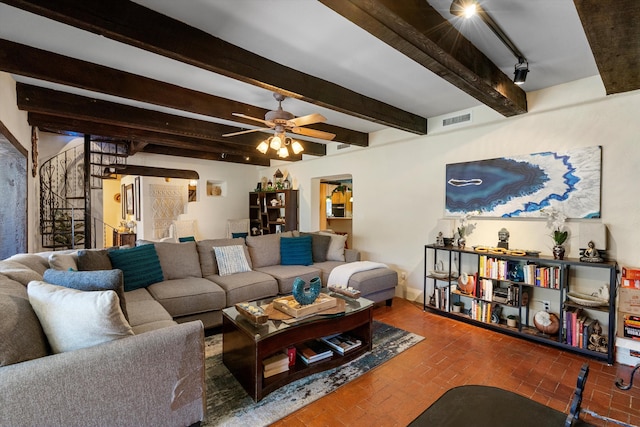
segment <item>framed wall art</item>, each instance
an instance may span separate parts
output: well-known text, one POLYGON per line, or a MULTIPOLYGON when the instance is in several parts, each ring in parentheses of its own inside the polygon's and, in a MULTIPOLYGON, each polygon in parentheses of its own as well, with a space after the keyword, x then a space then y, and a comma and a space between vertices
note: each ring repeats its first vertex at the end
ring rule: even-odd
POLYGON ((135 211, 134 207, 135 203, 134 190, 133 184, 130 184, 125 186, 125 196, 126 214, 129 215, 134 215, 135 211))
POLYGON ((141 220, 141 211, 140 207, 141 201, 140 196, 141 192, 140 187, 140 178, 139 176, 134 178, 134 193, 135 201, 134 206, 136 222, 141 220))
POLYGON ((445 216, 458 216, 469 213, 479 216, 490 217, 539 217, 541 209, 552 208, 563 213, 568 218, 600 218, 601 157, 601 146, 595 146, 555 152, 542 152, 533 154, 451 164, 446 165, 445 216))

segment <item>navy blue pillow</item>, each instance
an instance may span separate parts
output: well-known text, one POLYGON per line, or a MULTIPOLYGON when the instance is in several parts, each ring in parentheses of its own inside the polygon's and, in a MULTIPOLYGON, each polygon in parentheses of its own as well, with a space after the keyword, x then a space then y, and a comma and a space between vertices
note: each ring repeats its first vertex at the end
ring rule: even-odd
POLYGON ((100 291, 111 290, 115 291, 119 298, 121 308, 126 319, 128 320, 128 314, 126 308, 126 303, 124 294, 123 277, 122 271, 117 269, 85 271, 67 271, 47 269, 43 276, 45 282, 56 285, 83 291, 100 291))
POLYGON ((184 242, 195 241, 195 237, 193 236, 188 236, 186 237, 180 237, 178 238, 179 242, 183 243, 184 242))
POLYGON ((125 291, 129 291, 146 287, 151 284, 163 281, 164 277, 156 250, 154 244, 147 244, 145 245, 108 252, 113 268, 122 270, 124 277, 124 287, 125 291))
POLYGON ((280 247, 281 265, 309 265, 313 264, 312 249, 312 237, 308 235, 309 236, 291 237, 282 237, 280 240, 280 247))
POLYGON ((240 233, 232 233, 232 238, 246 238, 248 236, 248 232, 244 232, 240 233))

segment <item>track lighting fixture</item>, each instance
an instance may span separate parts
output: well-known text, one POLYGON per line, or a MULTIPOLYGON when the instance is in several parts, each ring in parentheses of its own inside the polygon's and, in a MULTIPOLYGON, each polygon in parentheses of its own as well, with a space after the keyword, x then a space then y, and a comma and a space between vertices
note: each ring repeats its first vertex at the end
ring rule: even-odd
POLYGON ((500 40, 514 55, 518 62, 515 66, 514 75, 514 83, 519 85, 523 84, 529 71, 528 62, 524 56, 501 28, 494 20, 488 12, 479 4, 477 0, 453 0, 450 9, 450 13, 455 16, 461 17, 470 18, 476 15, 485 23, 500 40))

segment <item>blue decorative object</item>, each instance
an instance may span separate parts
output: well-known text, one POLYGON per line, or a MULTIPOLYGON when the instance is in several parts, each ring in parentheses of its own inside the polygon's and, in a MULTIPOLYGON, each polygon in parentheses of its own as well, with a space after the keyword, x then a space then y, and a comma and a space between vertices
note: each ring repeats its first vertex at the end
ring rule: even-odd
POLYGON ((320 293, 321 287, 321 279, 318 277, 314 277, 310 282, 309 287, 309 291, 305 290, 306 282, 298 277, 294 280, 292 293, 294 298, 299 304, 303 305, 307 305, 311 304, 316 300, 320 293))

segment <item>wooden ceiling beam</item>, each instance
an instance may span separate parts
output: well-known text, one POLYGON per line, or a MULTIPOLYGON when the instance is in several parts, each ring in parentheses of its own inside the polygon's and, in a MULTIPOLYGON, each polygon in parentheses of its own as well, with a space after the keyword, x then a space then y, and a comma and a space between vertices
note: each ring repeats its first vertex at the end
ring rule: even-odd
MULTIPOLYGON (((62 132, 69 131, 101 137, 116 138, 130 143, 130 155, 134 155, 138 152, 142 152, 148 144, 160 145, 173 148, 173 155, 179 155, 182 149, 207 152, 232 154, 246 157, 282 160, 272 149, 265 154, 259 153, 253 145, 232 144, 225 142, 213 142, 208 140, 168 134, 95 122, 85 120, 60 117, 55 115, 29 112, 28 121, 30 125, 38 127, 43 130, 53 132, 62 132)), ((303 156, 291 154, 288 160, 293 161, 301 160, 303 156)))
MULTIPOLYGON (((181 150, 179 155, 185 157, 228 162, 248 164, 262 166, 270 166, 270 161, 268 158, 252 157, 241 156, 222 152, 209 152, 189 150, 181 150)), ((168 147, 150 144, 145 148, 144 152, 158 154, 175 156, 177 154, 168 147)))
POLYGON ((387 126, 418 134, 427 134, 427 119, 327 81, 287 67, 248 51, 198 29, 127 0, 111 0, 107 2, 78 0, 69 0, 52 2, 48 0, 1 0, 7 4, 91 32, 185 63, 300 100, 387 126))
POLYGON ((318 0, 322 3, 371 34, 420 64, 484 104, 507 117, 527 113, 526 93, 519 87, 433 8, 426 1, 396 0, 318 0))
POLYGON ((575 5, 596 62, 607 95, 640 89, 640 25, 638 21, 640 14, 640 2, 636 0, 574 0, 575 5))
MULTIPOLYGON (((10 73, 139 101, 218 118, 248 124, 255 126, 255 122, 234 116, 230 113, 237 112, 262 119, 269 110, 255 106, 193 90, 145 77, 50 52, 6 40, 0 39, 0 70, 10 73)), ((325 131, 337 135, 332 141, 366 147, 368 143, 368 134, 324 123, 306 126, 307 128, 325 131)))
MULTIPOLYGON (((255 132, 236 136, 232 138, 225 138, 220 135, 237 130, 237 128, 210 122, 182 117, 169 114, 81 96, 55 90, 17 83, 17 100, 18 108, 26 111, 88 121, 173 135, 177 135, 221 143, 238 145, 255 148, 260 142, 272 135, 261 132, 255 132)), ((326 148, 324 144, 300 140, 305 154, 321 156, 326 155, 326 148)))

